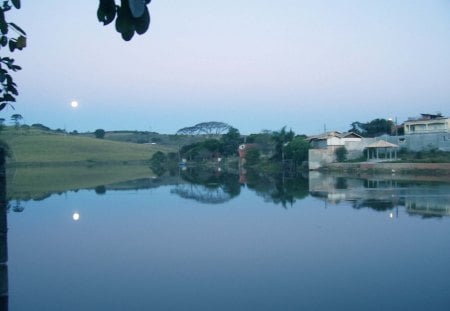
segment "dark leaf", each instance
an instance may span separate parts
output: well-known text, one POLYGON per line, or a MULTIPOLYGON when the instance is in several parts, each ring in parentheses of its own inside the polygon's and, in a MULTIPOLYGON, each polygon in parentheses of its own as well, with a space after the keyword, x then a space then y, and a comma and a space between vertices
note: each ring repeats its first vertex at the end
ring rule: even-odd
POLYGON ((115 1, 113 0, 100 0, 99 7, 97 11, 97 16, 99 21, 103 23, 105 25, 107 25, 113 21, 116 15, 116 8, 115 1))
POLYGON ((8 94, 4 94, 2 102, 3 101, 10 102, 14 102, 16 101, 14 97, 12 95, 8 94))
POLYGON ((12 94, 16 96, 18 95, 18 91, 17 90, 14 86, 10 85, 8 87, 8 91, 12 93, 12 94))
POLYGON ((128 41, 130 41, 134 35, 134 31, 125 31, 127 32, 122 32, 121 37, 122 35, 123 40, 128 41))
POLYGON ((128 6, 128 1, 126 0, 122 0, 122 5, 118 10, 117 14, 118 14, 116 21, 116 30, 120 33, 122 34, 122 38, 126 41, 129 41, 133 37, 135 29, 134 22, 132 15, 128 6))
POLYGON ((5 21, 5 20, 0 18, 0 30, 3 35, 4 35, 8 33, 8 25, 5 21))
POLYGON ((145 9, 145 10, 143 15, 139 18, 135 19, 135 26, 136 32, 140 35, 144 33, 148 30, 150 23, 150 15, 148 10, 146 6, 145 9))
POLYGON ((7 36, 2 36, 0 40, 0 45, 4 47, 5 46, 8 44, 8 40, 7 36))
POLYGON ((26 47, 27 43, 26 37, 22 36, 20 36, 17 38, 17 42, 16 45, 17 49, 21 50, 26 47))
POLYGON ((15 49, 16 47, 16 41, 12 40, 10 40, 9 43, 9 48, 12 53, 15 49))
POLYGON ((0 111, 4 109, 6 107, 7 103, 3 102, 5 103, 0 104, 0 111))
POLYGON ((11 0, 12 2, 12 3, 16 9, 20 9, 21 5, 20 0, 11 0))
POLYGON ((0 24, 8 25, 7 24, 5 19, 5 15, 3 10, 1 8, 0 10, 0 24))
POLYGON ((25 31, 14 23, 10 22, 12 23, 9 23, 9 25, 22 35, 25 36, 26 36, 26 35, 25 31))
POLYGON ((141 17, 144 13, 146 6, 144 2, 144 0, 128 0, 129 7, 133 17, 136 18, 137 18, 141 17))

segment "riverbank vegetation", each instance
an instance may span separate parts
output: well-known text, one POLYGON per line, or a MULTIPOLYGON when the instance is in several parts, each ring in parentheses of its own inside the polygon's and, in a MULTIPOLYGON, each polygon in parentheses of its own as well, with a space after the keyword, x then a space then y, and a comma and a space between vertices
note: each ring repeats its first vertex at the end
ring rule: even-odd
POLYGON ((412 163, 450 163, 450 152, 447 152, 435 149, 419 151, 413 152, 415 151, 409 151, 405 149, 401 149, 399 153, 399 157, 401 158, 401 162, 412 163))

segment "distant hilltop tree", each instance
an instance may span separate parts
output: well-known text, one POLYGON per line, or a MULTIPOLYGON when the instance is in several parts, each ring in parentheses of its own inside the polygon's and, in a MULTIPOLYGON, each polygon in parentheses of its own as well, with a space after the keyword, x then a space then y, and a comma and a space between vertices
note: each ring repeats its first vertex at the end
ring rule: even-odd
POLYGON ((24 117, 20 114, 13 114, 11 117, 11 119, 14 123, 15 127, 18 128, 20 124, 20 122, 23 118, 24 117))
POLYGON ((103 139, 105 136, 105 130, 101 129, 96 129, 98 130, 95 130, 94 134, 96 138, 101 139, 103 139))
POLYGON ((177 131, 177 134, 182 135, 199 135, 203 134, 208 135, 220 135, 226 132, 231 128, 233 128, 231 126, 227 124, 222 122, 211 121, 209 122, 205 122, 197 124, 193 126, 187 127, 182 128, 177 131))

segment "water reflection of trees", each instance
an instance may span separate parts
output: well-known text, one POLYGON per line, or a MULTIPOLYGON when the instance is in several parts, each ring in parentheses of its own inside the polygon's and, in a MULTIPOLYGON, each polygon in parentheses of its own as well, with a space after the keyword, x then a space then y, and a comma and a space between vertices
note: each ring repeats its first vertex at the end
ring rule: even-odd
POLYGON ((285 208, 289 206, 292 207, 296 200, 300 200, 306 197, 309 193, 308 180, 300 176, 293 178, 286 179, 280 174, 275 175, 267 174, 263 174, 256 171, 247 171, 247 187, 252 190, 254 190, 257 195, 263 197, 268 202, 272 202, 276 204, 280 204, 285 208))
MULTIPOLYGON (((309 195, 320 198, 328 203, 335 204, 345 202, 357 210, 367 208, 382 212, 389 211, 397 207, 401 207, 410 215, 418 215, 424 217, 438 217, 450 215, 450 184, 446 181, 428 181, 418 180, 410 181, 403 177, 390 176, 352 176, 324 174, 311 171, 309 180, 301 176, 291 176, 287 178, 281 174, 270 174, 255 170, 244 170, 240 172, 236 169, 221 169, 217 167, 189 167, 184 170, 177 166, 172 170, 168 170, 162 175, 158 177, 150 175, 144 178, 138 178, 109 184, 93 185, 88 187, 82 186, 91 183, 84 180, 84 184, 79 185, 75 182, 65 182, 71 188, 60 188, 65 190, 51 191, 55 188, 38 187, 37 191, 19 191, 8 193, 6 205, 7 211, 22 212, 26 206, 26 202, 30 200, 43 200, 53 195, 59 195, 80 190, 89 190, 101 195, 113 191, 123 191, 153 189, 169 185, 172 194, 177 195, 183 198, 207 204, 219 204, 227 202, 240 195, 242 188, 246 188, 265 200, 285 208, 294 206, 296 202, 303 199, 309 195)), ((27 188, 28 184, 22 183, 27 188)))
POLYGON ((356 209, 366 208, 370 208, 377 211, 386 211, 394 209, 397 206, 399 206, 399 204, 395 202, 387 200, 379 200, 375 199, 371 198, 373 199, 369 199, 357 201, 353 201, 352 203, 352 207, 356 209))
POLYGON ((224 203, 239 195, 241 190, 241 186, 238 181, 239 177, 238 173, 218 170, 217 168, 190 168, 180 173, 180 177, 187 183, 177 184, 174 189, 171 190, 171 193, 176 194, 183 198, 196 200, 201 203, 214 204, 224 203))
POLYGON ((240 183, 242 176, 236 171, 221 171, 216 169, 196 167, 187 169, 181 173, 181 178, 188 183, 178 185, 170 192, 188 199, 193 199, 199 202, 204 203, 216 204, 226 202, 239 195, 244 184, 250 190, 255 192, 258 196, 263 197, 265 201, 280 204, 284 207, 292 206, 298 200, 305 198, 308 194, 308 180, 302 177, 287 179, 278 174, 265 174, 254 171, 247 171, 245 177, 246 183, 240 183))

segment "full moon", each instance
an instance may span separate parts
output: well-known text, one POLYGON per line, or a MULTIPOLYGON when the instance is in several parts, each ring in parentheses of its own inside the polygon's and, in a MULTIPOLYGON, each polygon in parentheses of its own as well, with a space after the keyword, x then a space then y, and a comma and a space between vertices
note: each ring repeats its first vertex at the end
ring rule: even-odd
POLYGON ((74 212, 76 213, 73 213, 72 217, 74 221, 78 221, 80 218, 80 214, 78 212, 74 212))
POLYGON ((77 108, 78 106, 78 101, 74 100, 70 102, 70 104, 72 108, 77 108))

